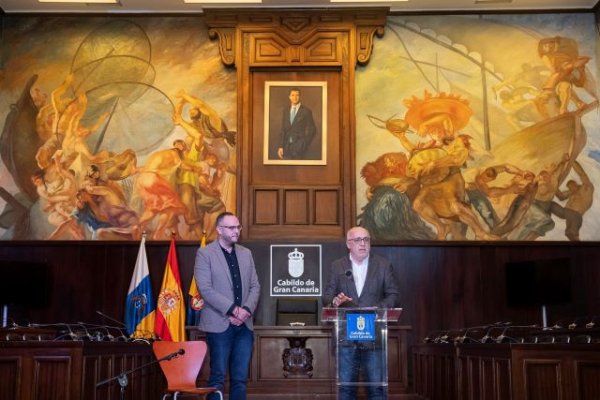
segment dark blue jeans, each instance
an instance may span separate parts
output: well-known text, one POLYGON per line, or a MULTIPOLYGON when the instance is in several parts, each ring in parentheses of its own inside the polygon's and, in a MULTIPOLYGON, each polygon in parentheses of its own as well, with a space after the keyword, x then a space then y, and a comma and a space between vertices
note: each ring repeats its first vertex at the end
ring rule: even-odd
POLYGON ((338 400, 355 400, 357 397, 357 390, 358 386, 367 386, 368 396, 369 400, 387 400, 387 392, 383 386, 376 383, 383 382, 384 378, 383 372, 385 355, 380 348, 370 348, 359 343, 354 344, 341 344, 338 349, 339 381, 339 393, 338 400), (363 379, 359 381, 361 374, 363 379))
MULTIPOLYGON (((210 354, 210 374, 208 382, 208 386, 216 387, 223 392, 226 373, 228 372, 230 381, 229 400, 246 400, 246 384, 248 377, 249 366, 252 354, 254 337, 253 332, 244 325, 238 326, 230 325, 228 329, 221 333, 206 333, 207 341, 210 354)), ((218 399, 218 395, 212 394, 207 397, 210 400, 214 400, 218 399)))

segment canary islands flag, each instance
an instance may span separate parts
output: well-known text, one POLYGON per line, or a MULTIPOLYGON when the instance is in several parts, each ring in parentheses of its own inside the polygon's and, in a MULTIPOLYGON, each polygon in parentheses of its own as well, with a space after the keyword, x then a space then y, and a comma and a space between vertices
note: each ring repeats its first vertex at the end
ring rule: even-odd
POLYGON ((161 287, 157 302, 155 329, 155 333, 163 340, 176 342, 185 341, 185 307, 178 264, 174 239, 171 239, 170 246, 161 287))
POLYGON ((152 338, 153 336, 155 321, 155 306, 150 278, 145 246, 145 234, 141 241, 135 266, 128 291, 125 309, 125 323, 127 332, 131 337, 138 338, 152 338))
MULTIPOLYGON (((190 326, 196 326, 199 322, 201 311, 204 307, 204 301, 201 294, 198 289, 194 275, 192 275, 190 287, 188 292, 189 298, 186 315, 187 317, 186 324, 190 326)), ((200 247, 206 247, 206 232, 203 233, 200 243, 200 247)))

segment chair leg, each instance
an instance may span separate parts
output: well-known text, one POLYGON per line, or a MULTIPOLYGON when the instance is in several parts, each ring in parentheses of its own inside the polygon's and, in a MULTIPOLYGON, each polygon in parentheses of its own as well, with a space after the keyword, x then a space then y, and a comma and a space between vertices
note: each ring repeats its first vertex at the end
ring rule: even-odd
MULTIPOLYGON (((219 395, 220 399, 221 400, 223 400, 223 393, 219 390, 217 390, 213 393, 217 393, 219 395)), ((203 396, 204 399, 207 399, 208 395, 212 393, 208 393, 203 396)))

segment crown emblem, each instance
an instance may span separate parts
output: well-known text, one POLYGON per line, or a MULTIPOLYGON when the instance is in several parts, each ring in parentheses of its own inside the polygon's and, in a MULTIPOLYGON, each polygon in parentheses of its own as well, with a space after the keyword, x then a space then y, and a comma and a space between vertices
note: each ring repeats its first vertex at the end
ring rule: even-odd
POLYGON ((304 270, 304 253, 300 252, 296 247, 292 252, 288 253, 288 271, 291 276, 295 278, 299 277, 303 274, 304 270))

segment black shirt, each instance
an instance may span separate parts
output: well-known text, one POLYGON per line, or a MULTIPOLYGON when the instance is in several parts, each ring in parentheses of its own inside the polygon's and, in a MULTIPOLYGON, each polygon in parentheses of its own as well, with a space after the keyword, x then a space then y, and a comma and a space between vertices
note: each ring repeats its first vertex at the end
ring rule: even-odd
POLYGON ((232 278, 234 299, 234 303, 228 311, 228 315, 233 315, 233 311, 236 306, 242 306, 242 284, 240 270, 239 265, 235 251, 235 247, 232 247, 231 253, 221 247, 229 268, 231 277, 232 278))

